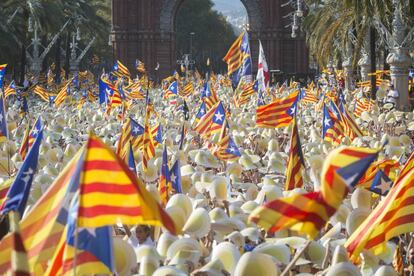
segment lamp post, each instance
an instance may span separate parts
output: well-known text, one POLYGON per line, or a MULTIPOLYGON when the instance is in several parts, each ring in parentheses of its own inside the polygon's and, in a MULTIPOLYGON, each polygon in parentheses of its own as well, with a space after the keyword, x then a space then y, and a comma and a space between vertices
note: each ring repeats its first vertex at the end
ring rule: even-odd
MULTIPOLYGON (((190 55, 190 59, 192 59, 192 55, 193 41, 193 37, 195 34, 195 32, 190 32, 190 47, 189 51, 190 55)), ((189 68, 186 68, 186 72, 187 70, 189 68)), ((192 69, 191 66, 190 69, 192 69)))
POLYGON ((393 0, 394 13, 393 15, 392 28, 391 32, 383 25, 379 18, 374 18, 374 23, 377 30, 384 40, 390 52, 385 60, 390 66, 391 76, 391 80, 394 87, 399 93, 399 96, 397 104, 397 109, 406 111, 409 110, 411 105, 409 101, 408 86, 408 80, 409 68, 411 65, 412 60, 409 54, 409 46, 413 39, 414 31, 414 26, 407 34, 407 30, 402 21, 401 9, 403 0, 393 0))

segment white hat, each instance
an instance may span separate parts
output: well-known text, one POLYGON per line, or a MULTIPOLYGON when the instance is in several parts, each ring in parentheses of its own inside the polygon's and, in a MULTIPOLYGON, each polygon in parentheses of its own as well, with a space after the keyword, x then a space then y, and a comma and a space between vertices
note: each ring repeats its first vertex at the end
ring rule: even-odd
POLYGON ((269 275, 278 275, 280 272, 278 267, 269 255, 264 254, 255 252, 249 252, 242 255, 237 265, 233 275, 237 276, 258 275, 264 276, 269 275))
POLYGON ((211 256, 211 260, 215 260, 218 259, 223 263, 225 270, 232 274, 233 274, 234 270, 236 267, 237 262, 238 262, 240 257, 240 253, 237 247, 233 244, 229 242, 222 242, 213 248, 212 254, 211 256))
POLYGON ((201 238, 207 235, 210 230, 210 218, 206 210, 202 208, 198 208, 193 211, 185 224, 183 228, 183 231, 188 234, 197 238, 201 238))

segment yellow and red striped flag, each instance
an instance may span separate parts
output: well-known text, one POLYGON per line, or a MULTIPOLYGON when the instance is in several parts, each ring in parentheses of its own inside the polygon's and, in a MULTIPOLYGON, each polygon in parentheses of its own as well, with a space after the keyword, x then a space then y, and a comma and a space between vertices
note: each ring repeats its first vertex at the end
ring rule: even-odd
POLYGON ((9 213, 9 217, 10 227, 12 238, 12 253, 11 260, 12 258, 11 269, 11 275, 18 276, 29 276, 30 274, 27 253, 22 239, 21 234, 19 223, 19 214, 13 211, 9 213))
POLYGON ((130 73, 127 67, 118 60, 117 60, 112 69, 112 72, 111 72, 114 76, 119 77, 126 76, 124 77, 130 78, 130 73))
MULTIPOLYGON (((28 212, 26 216, 20 221, 21 234, 27 253, 29 260, 30 271, 45 271, 47 264, 54 254, 58 243, 63 233, 66 222, 67 211, 64 209, 69 205, 69 201, 71 197, 69 193, 69 188, 80 154, 78 153, 70 162, 49 188, 28 212)), ((11 266, 11 257, 13 238, 10 233, 0 241, 0 274, 5 274, 11 266)))
POLYGON ((192 82, 188 82, 184 87, 183 89, 179 89, 178 93, 181 97, 186 98, 190 96, 191 95, 192 95, 194 88, 193 89, 193 84, 192 82))
POLYGON ((286 171, 285 190, 291 190, 297 188, 301 188, 303 185, 303 181, 302 172, 304 168, 304 160, 302 152, 300 140, 296 119, 294 119, 292 126, 292 131, 290 143, 289 156, 288 165, 286 171))
POLYGON ((395 180, 397 176, 396 174, 397 168, 398 170, 400 166, 399 162, 393 159, 386 159, 378 161, 377 161, 372 164, 367 170, 363 177, 360 180, 357 185, 360 186, 368 188, 371 187, 372 184, 374 180, 375 176, 379 170, 382 170, 383 172, 390 180, 395 181, 395 180))
POLYGON ((72 78, 61 88, 60 92, 56 95, 55 102, 55 106, 58 107, 62 104, 70 93, 70 85, 72 82, 73 78, 72 78))
POLYGON ((94 135, 90 135, 84 155, 84 160, 80 183, 79 200, 78 223, 79 227, 93 228, 97 227, 113 225, 117 223, 121 223, 129 225, 138 224, 148 224, 152 225, 163 226, 173 234, 177 234, 180 230, 176 228, 174 222, 170 217, 146 189, 144 184, 136 177, 122 160, 106 145, 98 138, 94 135))
POLYGON ((228 75, 231 75, 241 67, 244 59, 244 54, 242 51, 242 44, 244 40, 245 42, 245 32, 242 32, 239 36, 233 43, 227 53, 223 59, 223 61, 227 63, 228 65, 228 75))
POLYGON ((49 92, 43 87, 38 85, 34 88, 33 92, 36 94, 42 99, 47 102, 49 102, 49 92))
POLYGON ((403 177, 398 179, 387 195, 377 206, 357 229, 352 234, 348 239, 344 245, 348 252, 352 260, 357 260, 362 250, 369 250, 375 255, 381 254, 386 248, 386 242, 392 238, 405 233, 413 231, 414 227, 414 170, 409 170, 403 177))
POLYGON ((322 129, 323 127, 323 139, 328 142, 329 142, 334 145, 338 145, 340 144, 342 139, 345 135, 343 126, 339 120, 329 108, 325 105, 324 107, 323 114, 322 129))
POLYGON ((15 179, 11 178, 5 181, 0 184, 0 206, 2 206, 3 202, 5 199, 7 195, 7 193, 10 187, 14 180, 15 179))
POLYGON ((144 123, 144 134, 143 138, 142 157, 142 162, 143 170, 146 171, 148 167, 148 161, 155 156, 155 148, 152 134, 150 124, 150 118, 151 112, 153 108, 150 103, 147 103, 146 112, 144 123))
POLYGON ((171 187, 170 170, 169 171, 168 161, 167 148, 165 144, 164 147, 162 158, 161 174, 160 175, 158 190, 160 195, 161 202, 164 207, 167 203, 169 198, 169 191, 171 187))
POLYGON ((268 128, 277 128, 287 126, 292 122, 294 115, 296 111, 296 106, 298 95, 298 89, 286 97, 281 99, 278 99, 267 105, 258 106, 256 110, 256 123, 257 127, 268 128))
POLYGON ((320 230, 339 207, 349 190, 350 186, 354 186, 359 179, 368 167, 375 159, 378 153, 373 150, 363 148, 349 147, 342 147, 332 151, 325 160, 324 166, 321 175, 321 190, 317 192, 312 192, 304 194, 294 194, 293 196, 274 200, 256 208, 250 215, 249 220, 264 228, 266 231, 273 232, 286 228, 305 233, 311 238, 316 237, 320 230))
POLYGON ((362 98, 360 101, 360 99, 356 99, 354 113, 355 116, 360 117, 363 111, 370 111, 374 104, 374 102, 373 101, 366 98, 362 98))

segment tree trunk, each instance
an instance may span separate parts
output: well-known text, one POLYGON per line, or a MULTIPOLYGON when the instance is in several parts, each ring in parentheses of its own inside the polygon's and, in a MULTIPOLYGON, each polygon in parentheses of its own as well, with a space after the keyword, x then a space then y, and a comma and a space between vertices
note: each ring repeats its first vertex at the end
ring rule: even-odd
POLYGON ((372 75, 371 76, 371 99, 374 99, 375 101, 376 95, 376 74, 375 76, 376 68, 376 50, 375 48, 376 44, 375 29, 374 27, 370 27, 370 52, 371 66, 371 70, 370 70, 372 75))
POLYGON ((61 82, 61 71, 60 54, 61 38, 60 35, 56 42, 56 46, 55 63, 55 82, 56 84, 60 84, 61 82))
POLYGON ((388 57, 389 52, 387 48, 387 46, 385 46, 384 49, 384 63, 383 67, 384 65, 384 70, 389 70, 390 68, 390 67, 386 60, 387 60, 387 55, 388 57))
POLYGON ((64 65, 65 73, 65 77, 68 81, 69 77, 70 65, 70 53, 71 55, 70 48, 70 31, 68 31, 66 37, 66 47, 65 52, 66 50, 65 63, 65 67, 64 65))

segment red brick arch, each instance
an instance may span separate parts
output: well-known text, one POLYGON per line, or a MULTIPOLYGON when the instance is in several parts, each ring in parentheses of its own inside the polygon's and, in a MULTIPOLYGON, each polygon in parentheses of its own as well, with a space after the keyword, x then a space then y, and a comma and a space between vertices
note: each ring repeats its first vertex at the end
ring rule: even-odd
MULTIPOLYGON (((143 60, 149 69, 154 68, 156 63, 160 62, 160 77, 171 74, 176 66, 175 31, 175 17, 180 6, 185 0, 112 0, 112 27, 111 38, 114 49, 114 56, 126 64, 132 69, 136 58, 143 60)), ((292 39, 290 35, 290 30, 283 27, 290 22, 282 17, 290 11, 280 6, 285 0, 240 0, 246 8, 249 18, 251 47, 255 69, 258 50, 258 39, 261 40, 271 69, 279 69, 288 73, 308 73, 308 54, 303 37, 292 39)))

